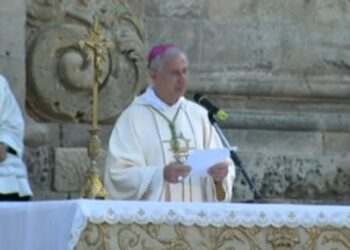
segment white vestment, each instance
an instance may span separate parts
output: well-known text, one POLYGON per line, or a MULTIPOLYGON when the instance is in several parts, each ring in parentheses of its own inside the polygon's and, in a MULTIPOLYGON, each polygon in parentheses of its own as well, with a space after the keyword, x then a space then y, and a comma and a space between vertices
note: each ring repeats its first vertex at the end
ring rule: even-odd
MULTIPOLYGON (((185 201, 206 202, 217 201, 214 181, 210 176, 185 178, 182 182, 174 184, 166 182, 163 175, 163 167, 176 159, 170 145, 171 134, 168 123, 158 112, 160 112, 171 121, 179 107, 180 109, 175 122, 176 134, 179 135, 181 147, 190 149, 221 148, 222 144, 215 130, 209 122, 206 110, 198 105, 182 97, 177 103, 169 107, 157 98, 147 98, 154 92, 150 87, 145 94, 135 98, 132 104, 122 113, 114 127, 109 142, 109 150, 106 163, 104 184, 111 199, 165 201, 185 201)), ((229 172, 222 183, 225 194, 224 201, 230 202, 232 194, 232 188, 235 175, 233 162, 229 160, 229 172)))
POLYGON ((23 150, 24 124, 23 118, 21 114, 21 111, 9 87, 6 79, 0 74, 0 141, 10 146, 18 154, 7 153, 6 159, 2 162, 0 162, 0 194, 18 193, 19 196, 31 196, 32 192, 28 182, 26 166, 24 164, 22 160, 23 150))

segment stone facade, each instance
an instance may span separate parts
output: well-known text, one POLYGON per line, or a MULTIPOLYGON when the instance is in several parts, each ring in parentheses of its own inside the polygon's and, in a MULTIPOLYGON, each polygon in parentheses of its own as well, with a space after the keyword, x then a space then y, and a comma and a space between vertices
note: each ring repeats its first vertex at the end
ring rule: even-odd
POLYGON ((25 97, 25 56, 26 58, 25 49, 25 25, 24 25, 26 18, 24 1, 20 0, 5 0, 1 1, 0 8, 1 19, 0 26, 0 35, 1 39, 0 52, 0 70, 11 83, 11 89, 18 98, 19 103, 23 108, 25 97), (13 28, 17 32, 11 32, 13 28))
POLYGON ((88 29, 95 15, 99 16, 102 25, 104 29, 104 36, 106 40, 114 45, 109 51, 102 49, 101 53, 104 59, 100 81, 101 85, 99 89, 100 101, 99 117, 102 122, 112 123, 117 115, 130 101, 133 95, 138 94, 144 84, 145 69, 143 62, 145 51, 143 29, 139 20, 124 1, 111 0, 102 2, 80 1, 48 1, 44 3, 37 1, 29 1, 27 5, 27 76, 27 93, 26 97, 28 110, 36 120, 48 122, 86 123, 91 121, 92 115, 92 104, 91 86, 94 79, 94 65, 84 50, 80 49, 79 42, 86 39, 88 29))
MULTIPOLYGON (((196 92, 204 93, 220 106, 226 109, 230 115, 229 120, 221 124, 230 142, 238 147, 243 163, 264 198, 281 200, 349 203, 350 186, 346 183, 350 173, 350 131, 349 104, 350 34, 348 27, 350 23, 349 2, 325 0, 270 0, 266 1, 246 0, 178 0, 145 0, 73 1, 5 0, 0 3, 1 22, 0 69, 8 78, 25 114, 27 123, 26 145, 28 146, 25 158, 29 169, 31 183, 38 199, 49 199, 77 197, 82 173, 89 161, 82 156, 87 142, 91 111, 88 80, 91 76, 92 68, 76 45, 77 41, 83 37, 94 13, 102 14, 107 38, 117 45, 113 51, 105 54, 107 59, 103 73, 104 84, 101 91, 101 139, 105 150, 114 120, 135 94, 145 87, 143 57, 148 48, 157 43, 168 42, 180 44, 188 54, 191 63, 190 70, 189 99, 196 92)), ((251 194, 239 172, 235 191, 237 200, 252 198, 251 194)))

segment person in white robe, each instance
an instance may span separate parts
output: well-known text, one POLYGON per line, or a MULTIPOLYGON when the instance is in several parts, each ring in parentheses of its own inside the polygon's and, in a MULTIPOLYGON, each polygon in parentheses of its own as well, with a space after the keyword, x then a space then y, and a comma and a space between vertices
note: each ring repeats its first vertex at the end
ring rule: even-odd
POLYGON ((187 75, 188 63, 186 55, 176 45, 160 45, 153 48, 150 53, 148 59, 149 72, 152 83, 144 94, 135 98, 129 107, 123 111, 116 123, 110 136, 108 152, 105 169, 104 184, 110 199, 129 200, 174 201, 203 202, 231 201, 233 184, 235 176, 235 170, 233 162, 229 159, 214 165, 208 170, 208 174, 204 176, 189 176, 192 167, 184 164, 188 155, 194 150, 217 148, 223 147, 219 137, 209 120, 207 111, 197 104, 186 99, 184 95, 187 89, 187 75))
POLYGON ((33 195, 27 177, 27 169, 22 159, 24 144, 23 146, 24 130, 24 122, 20 109, 5 77, 0 74, 0 200, 28 200, 33 195))

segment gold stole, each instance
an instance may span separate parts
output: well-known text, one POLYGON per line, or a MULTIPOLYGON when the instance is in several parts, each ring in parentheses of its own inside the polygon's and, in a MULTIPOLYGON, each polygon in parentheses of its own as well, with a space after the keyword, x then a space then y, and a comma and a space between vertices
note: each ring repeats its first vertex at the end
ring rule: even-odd
MULTIPOLYGON (((179 107, 171 120, 158 110, 150 106, 155 112, 155 122, 160 125, 158 127, 162 143, 166 143, 170 145, 170 148, 164 150, 168 150, 172 152, 172 155, 170 157, 169 153, 163 152, 166 158, 164 164, 167 164, 173 161, 184 163, 187 159, 189 152, 192 148, 190 146, 191 139, 185 137, 183 131, 177 131, 175 123, 183 122, 183 120, 178 121, 177 117, 182 109, 182 106, 179 107), (161 129, 164 121, 168 124, 169 129, 161 129), (170 128, 169 122, 173 123, 170 128), (171 138, 169 139, 163 140, 163 138, 171 138)), ((202 187, 200 177, 193 177, 191 178, 185 178, 182 182, 174 184, 166 183, 164 196, 166 201, 191 201, 194 199, 198 201, 202 201, 202 193, 196 195, 195 194, 196 198, 192 197, 193 195, 193 188, 200 189, 196 192, 200 192, 204 191, 204 187, 202 187), (197 197, 198 195, 201 197, 197 197)), ((193 138, 195 140, 195 136, 192 130, 193 138)), ((189 123, 186 127, 192 127, 189 123)))

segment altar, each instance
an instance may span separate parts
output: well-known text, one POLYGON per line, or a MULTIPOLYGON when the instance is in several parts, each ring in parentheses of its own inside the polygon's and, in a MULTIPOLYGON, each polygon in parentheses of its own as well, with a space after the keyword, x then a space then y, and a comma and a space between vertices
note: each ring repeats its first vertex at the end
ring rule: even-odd
POLYGON ((300 205, 278 204, 243 204, 233 203, 229 204, 199 203, 165 203, 128 201, 73 200, 64 201, 20 202, 0 203, 0 235, 1 249, 12 250, 30 250, 105 249, 240 249, 330 249, 350 249, 350 206, 300 205))

